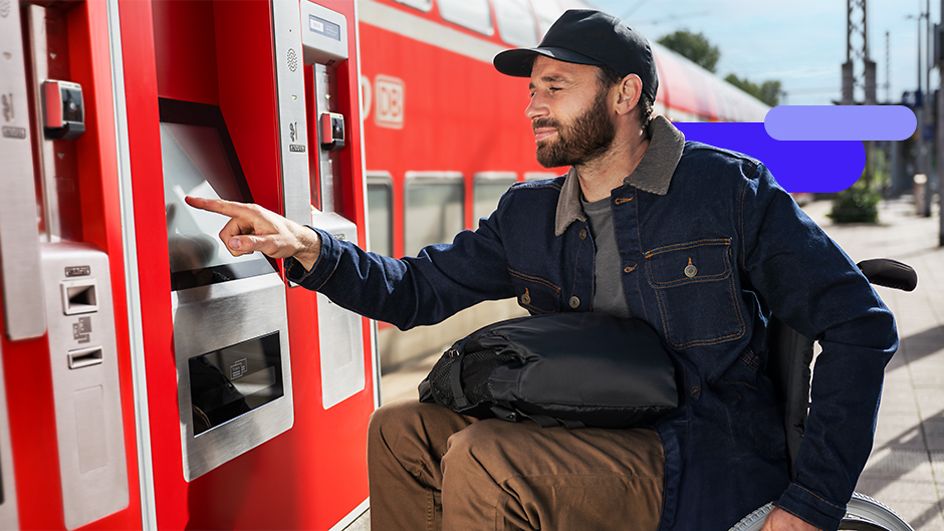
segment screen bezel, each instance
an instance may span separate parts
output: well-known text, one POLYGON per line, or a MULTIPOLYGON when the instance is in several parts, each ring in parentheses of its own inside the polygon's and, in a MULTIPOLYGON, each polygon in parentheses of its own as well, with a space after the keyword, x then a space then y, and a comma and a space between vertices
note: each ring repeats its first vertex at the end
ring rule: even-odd
MULTIPOLYGON (((214 105, 159 97, 159 122, 208 127, 215 129, 219 135, 225 157, 236 180, 236 186, 241 196, 238 201, 249 203, 254 202, 231 137, 220 109, 214 105)), ((278 272, 278 268, 271 258, 261 255, 266 259, 223 264, 201 268, 171 272, 171 291, 177 291, 266 274, 278 272)))

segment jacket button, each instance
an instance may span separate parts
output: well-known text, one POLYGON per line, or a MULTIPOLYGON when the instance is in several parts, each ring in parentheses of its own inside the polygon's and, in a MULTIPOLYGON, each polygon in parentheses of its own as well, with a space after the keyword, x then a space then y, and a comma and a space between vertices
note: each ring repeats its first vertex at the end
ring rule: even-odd
POLYGON ((578 235, 581 240, 585 240, 586 239, 588 234, 586 229, 580 229, 578 235))
POLYGON ((529 304, 531 303, 531 299, 528 288, 526 288, 524 292, 521 296, 520 299, 521 303, 525 304, 529 304))
POLYGON ((577 309, 580 305, 580 299, 576 296, 571 296, 569 300, 569 306, 573 309, 577 309))
POLYGON ((626 273, 630 273, 636 270, 636 264, 630 264, 625 266, 623 270, 625 274, 626 273))
POLYGON ((700 386, 696 385, 690 388, 690 393, 692 397, 697 398, 700 396, 701 390, 700 386))

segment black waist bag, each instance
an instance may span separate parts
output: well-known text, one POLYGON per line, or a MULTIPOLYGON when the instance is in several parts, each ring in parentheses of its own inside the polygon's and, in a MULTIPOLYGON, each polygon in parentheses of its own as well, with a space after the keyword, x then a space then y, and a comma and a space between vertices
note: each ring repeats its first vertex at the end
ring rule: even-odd
POLYGON ((481 418, 496 416, 511 422, 529 418, 544 426, 625 428, 648 424, 678 405, 674 367, 657 333, 642 320, 624 319, 597 313, 559 313, 511 319, 486 326, 458 341, 446 351, 419 386, 420 401, 440 404, 457 412, 481 418))

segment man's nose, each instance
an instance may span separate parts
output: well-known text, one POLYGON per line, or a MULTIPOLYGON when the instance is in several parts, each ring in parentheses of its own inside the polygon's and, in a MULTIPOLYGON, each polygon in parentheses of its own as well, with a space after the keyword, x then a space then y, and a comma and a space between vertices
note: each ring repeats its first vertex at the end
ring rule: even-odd
POLYGON ((526 117, 532 121, 537 118, 547 116, 548 112, 546 104, 541 100, 540 95, 536 94, 530 98, 530 100, 525 110, 526 117))

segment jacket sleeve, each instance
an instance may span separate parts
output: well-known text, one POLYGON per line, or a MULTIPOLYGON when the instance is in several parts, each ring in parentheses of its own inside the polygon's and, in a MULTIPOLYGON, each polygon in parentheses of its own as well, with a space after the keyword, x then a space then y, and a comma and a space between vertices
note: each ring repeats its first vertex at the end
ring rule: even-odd
POLYGON ((811 406, 795 464, 795 478, 777 502, 778 506, 821 528, 836 529, 871 450, 885 367, 898 347, 898 338, 893 316, 855 264, 795 203, 790 195, 780 188, 766 168, 760 164, 755 179, 746 179, 739 203, 742 240, 741 258, 751 284, 767 304, 773 314, 798 331, 819 341, 822 351, 815 362, 811 391, 811 406))
POLYGON ((351 243, 335 238, 323 230, 310 226, 321 237, 321 251, 310 272, 293 258, 286 260, 287 277, 307 289, 319 291, 341 306, 362 315, 391 323, 403 330, 419 325, 434 324, 465 308, 485 300, 495 300, 515 296, 508 274, 499 218, 510 192, 503 196, 496 211, 488 219, 482 219, 477 230, 460 232, 451 244, 435 244, 423 248, 417 256, 396 259, 364 251, 351 243))

